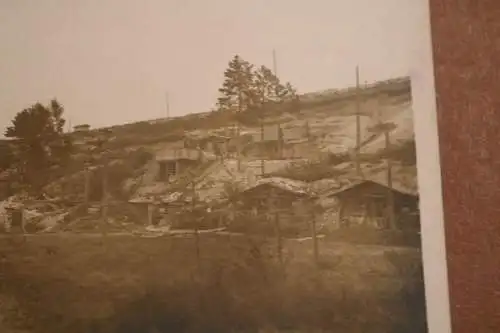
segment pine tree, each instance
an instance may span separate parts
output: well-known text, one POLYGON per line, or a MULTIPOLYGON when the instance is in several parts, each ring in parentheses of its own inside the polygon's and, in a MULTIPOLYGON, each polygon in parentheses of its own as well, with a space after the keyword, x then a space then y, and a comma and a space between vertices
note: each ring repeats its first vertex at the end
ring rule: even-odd
POLYGON ((254 76, 252 94, 253 92, 252 101, 252 105, 255 107, 260 108, 264 107, 266 103, 280 103, 289 99, 293 100, 296 94, 296 91, 289 82, 282 84, 279 79, 270 69, 265 66, 262 66, 254 71, 254 76))
POLYGON ((224 81, 219 91, 221 95, 218 100, 217 109, 221 111, 236 111, 241 112, 247 110, 249 106, 253 79, 253 65, 242 59, 239 55, 235 55, 229 63, 227 68, 224 73, 224 81))
POLYGON ((293 101, 296 97, 296 89, 288 82, 282 84, 280 80, 267 66, 261 66, 255 70, 253 65, 236 55, 229 63, 227 68, 224 73, 224 82, 219 90, 220 96, 217 103, 217 110, 224 111, 237 111, 242 112, 256 108, 261 108, 269 102, 280 103, 288 100, 293 101))
MULTIPOLYGON (((221 95, 218 100, 217 107, 219 111, 228 111, 232 112, 236 111, 238 115, 235 123, 236 131, 236 135, 238 138, 240 133, 239 118, 242 112, 248 110, 251 102, 253 74, 253 66, 248 62, 242 59, 239 55, 235 55, 229 63, 227 68, 224 73, 225 78, 221 88, 219 90, 221 95)), ((241 148, 238 143, 238 170, 241 170, 241 148)))
MULTIPOLYGON (((217 102, 217 110, 222 111, 236 112, 235 122, 236 132, 236 136, 239 136, 240 130, 240 123, 242 120, 243 112, 254 110, 263 111, 268 105, 279 104, 286 101, 290 101, 292 105, 297 93, 290 83, 282 84, 279 79, 269 68, 262 66, 257 69, 250 63, 242 59, 239 55, 235 55, 229 63, 227 68, 224 73, 224 82, 219 90, 220 96, 217 102)), ((238 169, 240 169, 241 159, 241 148, 238 144, 238 169)), ((264 123, 263 114, 264 113, 260 112, 261 127, 264 123)))

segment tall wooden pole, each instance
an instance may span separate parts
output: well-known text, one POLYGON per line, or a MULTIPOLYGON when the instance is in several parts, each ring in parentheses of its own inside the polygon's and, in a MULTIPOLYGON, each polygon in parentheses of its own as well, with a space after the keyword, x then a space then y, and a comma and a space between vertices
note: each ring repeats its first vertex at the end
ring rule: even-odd
POLYGON ((355 158, 356 168, 358 177, 363 178, 362 172, 361 168, 359 154, 360 156, 361 136, 361 128, 360 119, 361 107, 360 98, 359 75, 359 66, 356 66, 356 137, 355 158))
POLYGON ((313 252, 314 264, 317 268, 319 264, 319 256, 318 241, 317 237, 316 220, 316 215, 313 209, 311 209, 311 227, 313 243, 313 252))
POLYGON ((280 213, 277 211, 275 211, 274 216, 277 240, 277 245, 278 257, 280 265, 284 264, 283 263, 283 249, 282 238, 280 220, 280 213))
POLYGON ((105 164, 102 169, 102 187, 101 210, 101 215, 102 223, 101 228, 102 236, 105 237, 107 236, 108 213, 108 175, 107 164, 105 164))
POLYGON ((273 51, 273 72, 276 77, 277 75, 277 63, 276 52, 274 48, 273 51))
POLYGON ((27 233, 25 228, 26 224, 25 208, 25 204, 24 201, 20 208, 20 221, 19 221, 21 225, 20 224, 21 231, 23 235, 23 242, 26 243, 27 239, 26 235, 27 233))
POLYGON ((240 128, 239 119, 241 115, 242 107, 242 99, 241 90, 238 94, 238 106, 236 124, 236 139, 237 159, 237 170, 241 172, 241 161, 240 132, 240 128))
POLYGON ((306 121, 305 125, 305 129, 306 133, 307 141, 310 142, 312 141, 310 126, 309 121, 306 121))
MULTIPOLYGON (((265 117, 261 116, 261 147, 264 147, 264 138, 265 140, 264 133, 264 118, 265 117)), ((265 173, 265 164, 264 153, 262 150, 261 155, 261 177, 264 177, 265 173)))
POLYGON ((90 174, 91 176, 90 170, 88 166, 86 166, 85 169, 85 175, 84 194, 84 201, 86 209, 88 208, 89 199, 90 195, 90 174))
POLYGON ((281 124, 278 124, 278 147, 279 159, 283 159, 284 145, 284 136, 283 131, 281 127, 281 124))
POLYGON ((361 144, 361 135, 360 114, 361 110, 360 95, 359 71, 359 66, 356 66, 356 150, 359 151, 359 148, 361 144))
MULTIPOLYGON (((388 196, 389 224, 391 229, 396 229, 394 197, 392 179, 392 161, 390 157, 391 156, 387 156, 387 172, 388 192, 388 196)), ((390 139, 390 135, 387 129, 384 133, 385 139, 386 151, 389 152, 391 146, 390 139)))
MULTIPOLYGON (((261 106, 260 115, 261 135, 261 147, 264 147, 265 136, 264 134, 265 126, 264 111, 265 105, 264 107, 265 101, 265 95, 264 91, 261 92, 260 101, 261 106)), ((265 174, 265 168, 264 149, 262 149, 261 156, 261 176, 262 178, 265 174)))
POLYGON ((168 92, 165 93, 166 103, 166 115, 167 119, 170 119, 170 109, 169 96, 168 92))
POLYGON ((199 238, 198 223, 198 219, 196 215, 196 199, 197 201, 196 194, 196 184, 194 180, 192 182, 192 211, 194 216, 193 217, 195 220, 194 230, 195 242, 196 257, 198 269, 201 269, 200 254, 199 238))
POLYGON ((275 193, 271 192, 268 197, 268 209, 270 212, 270 218, 274 220, 272 222, 274 225, 275 234, 277 243, 277 249, 278 259, 281 266, 283 263, 282 248, 283 250, 282 242, 282 238, 280 222, 280 217, 279 212, 276 206, 275 205, 275 193))

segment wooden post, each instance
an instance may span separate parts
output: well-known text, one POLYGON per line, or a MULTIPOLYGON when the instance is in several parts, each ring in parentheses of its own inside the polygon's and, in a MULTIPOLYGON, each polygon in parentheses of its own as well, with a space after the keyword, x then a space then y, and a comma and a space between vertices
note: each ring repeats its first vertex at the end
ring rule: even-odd
POLYGON ((278 260, 281 266, 282 262, 282 245, 281 232, 279 220, 279 215, 274 204, 273 197, 273 193, 269 193, 267 200, 267 207, 269 223, 272 223, 275 235, 276 241, 276 245, 278 260))
POLYGON ((101 209, 101 231, 103 238, 107 236, 108 212, 108 194, 107 173, 107 165, 104 165, 102 169, 102 188, 101 209))
POLYGON ((319 267, 319 254, 318 243, 316 225, 316 217, 315 213, 313 209, 311 209, 311 226, 313 245, 313 258, 315 267, 319 267))
POLYGON ((280 222, 280 216, 279 212, 275 212, 274 219, 275 227, 277 242, 278 259, 281 266, 283 263, 283 252, 282 254, 283 249, 282 238, 280 222))
POLYGON ((282 249, 282 239, 280 221, 280 216, 276 206, 275 207, 274 196, 272 192, 268 197, 268 201, 269 205, 268 210, 269 208, 273 214, 274 212, 274 221, 273 221, 275 233, 277 244, 277 249, 278 259, 281 266, 283 264, 282 249))
POLYGON ((169 96, 168 92, 165 93, 166 103, 166 118, 169 119, 170 119, 170 109, 169 96))
POLYGON ((85 175, 84 194, 84 201, 86 209, 88 208, 89 199, 90 195, 90 171, 88 167, 86 167, 85 170, 85 175))
POLYGON ((337 213, 337 217, 339 226, 339 228, 345 227, 342 220, 344 216, 344 208, 345 208, 344 204, 340 199, 339 202, 339 208, 337 213))
POLYGON ((309 121, 306 121, 305 126, 305 130, 308 143, 309 142, 313 141, 310 139, 312 139, 311 134, 309 121))
MULTIPOLYGON (((260 146, 265 148, 265 143, 264 145, 265 139, 264 131, 265 129, 265 119, 264 115, 265 109, 266 100, 265 93, 264 91, 261 92, 260 101, 260 114, 261 134, 261 139, 260 146)), ((261 179, 265 174, 265 161, 264 157, 265 153, 264 154, 264 149, 262 149, 261 154, 261 179)))
POLYGON ((377 229, 378 229, 378 226, 376 212, 376 207, 374 207, 375 203, 373 201, 369 201, 367 205, 367 223, 368 223, 370 227, 377 229))
POLYGON ((355 157, 356 161, 355 161, 357 173, 358 177, 363 178, 360 162, 359 158, 361 142, 361 134, 360 113, 361 113, 359 79, 359 68, 360 67, 356 66, 356 138, 355 157))
POLYGON ((150 226, 153 224, 153 203, 151 202, 150 204, 149 202, 147 208, 148 212, 147 225, 150 226))
POLYGON ((240 123, 239 125, 242 108, 242 97, 241 92, 242 91, 238 92, 238 107, 236 123, 236 135, 237 139, 236 140, 237 160, 237 168, 238 172, 241 171, 241 155, 240 128, 240 123))
POLYGON ((277 75, 277 63, 276 52, 274 48, 273 51, 273 73, 276 77, 277 75))
MULTIPOLYGON (((263 147, 265 146, 264 143, 265 138, 264 133, 264 120, 262 115, 261 117, 261 141, 260 146, 263 147)), ((265 164, 264 153, 262 150, 261 155, 261 178, 264 177, 265 173, 265 164)))
POLYGON ((363 214, 362 221, 361 223, 363 227, 367 227, 368 225, 369 220, 370 222, 369 215, 369 204, 370 204, 369 200, 365 200, 363 207, 363 214))
MULTIPOLYGON (((388 205, 387 203, 388 211, 389 225, 391 229, 396 229, 395 213, 394 200, 394 196, 392 182, 392 161, 389 155, 387 158, 387 171, 388 193, 388 205)), ((390 141, 389 130, 384 132, 385 137, 386 151, 389 151, 390 147, 390 141)))
POLYGON ((197 266, 199 270, 201 270, 200 251, 199 241, 198 220, 197 216, 195 215, 196 205, 196 185, 194 181, 192 183, 192 212, 194 216, 193 215, 194 220, 195 218, 194 229, 195 247, 196 253, 197 266))
POLYGON ((283 159, 284 141, 284 136, 283 131, 280 124, 278 124, 278 135, 279 159, 283 159))
POLYGON ((20 209, 20 219, 21 219, 20 223, 21 231, 23 235, 23 242, 26 243, 27 239, 25 225, 26 222, 25 217, 25 210, 24 203, 20 209))

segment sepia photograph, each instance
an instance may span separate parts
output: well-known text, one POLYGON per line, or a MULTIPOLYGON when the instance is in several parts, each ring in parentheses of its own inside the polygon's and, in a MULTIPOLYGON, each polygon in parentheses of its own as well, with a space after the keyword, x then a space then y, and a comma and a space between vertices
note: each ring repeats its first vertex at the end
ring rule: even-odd
MULTIPOLYGON (((440 198, 440 185, 429 184, 426 158, 437 150, 437 134, 425 120, 433 102, 416 101, 424 84, 416 63, 424 38, 423 1, 401 0, 228 1, 161 0, 39 1, 0 1, 0 39, 3 45, 0 74, 0 332, 27 333, 306 332, 361 333, 439 333, 428 325, 429 304, 426 275, 441 281, 447 277, 430 269, 447 263, 427 264, 445 254, 424 255, 431 234, 442 235, 442 223, 420 210, 433 193, 440 198), (424 143, 430 136, 436 140, 432 147, 424 143)), ((443 319, 450 314, 432 313, 443 319)))

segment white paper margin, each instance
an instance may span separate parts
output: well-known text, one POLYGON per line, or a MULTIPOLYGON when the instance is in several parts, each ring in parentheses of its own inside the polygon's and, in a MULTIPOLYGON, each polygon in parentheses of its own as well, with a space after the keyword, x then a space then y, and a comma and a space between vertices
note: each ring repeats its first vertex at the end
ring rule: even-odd
POLYGON ((444 226, 442 189, 436 107, 436 98, 431 36, 429 0, 419 0, 421 6, 416 6, 415 18, 416 30, 412 66, 410 73, 411 78, 417 157, 418 183, 419 187, 422 236, 422 245, 428 328, 430 333, 451 333, 451 322, 444 226))

